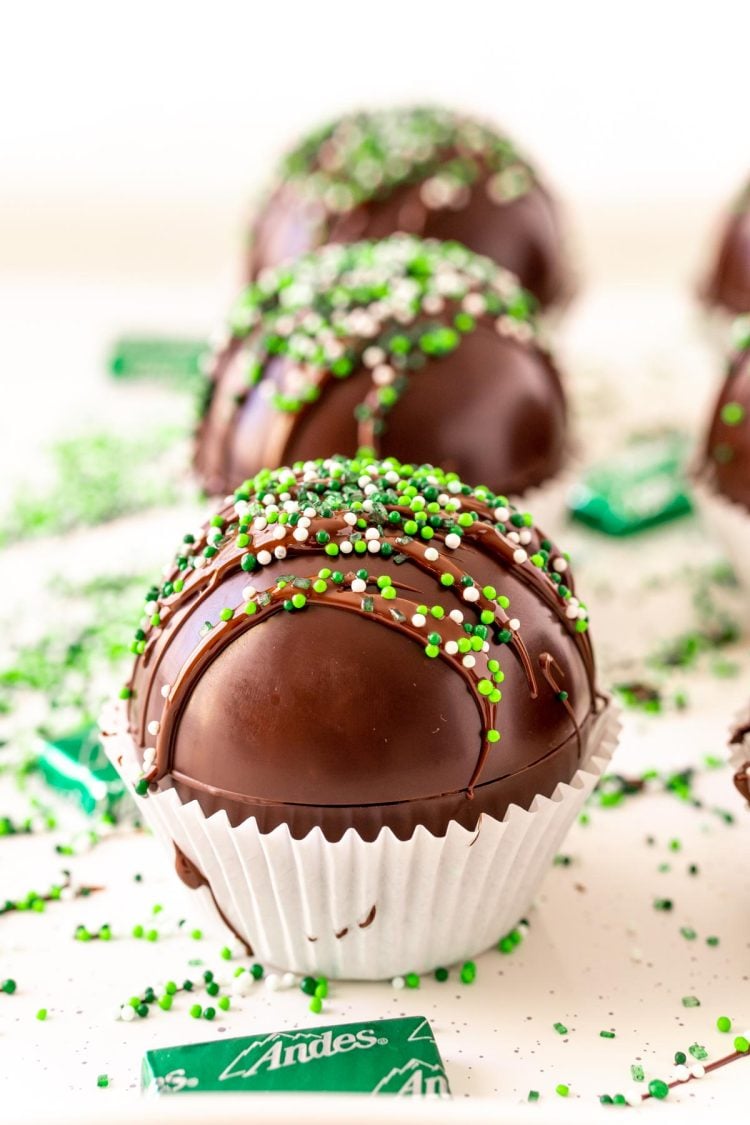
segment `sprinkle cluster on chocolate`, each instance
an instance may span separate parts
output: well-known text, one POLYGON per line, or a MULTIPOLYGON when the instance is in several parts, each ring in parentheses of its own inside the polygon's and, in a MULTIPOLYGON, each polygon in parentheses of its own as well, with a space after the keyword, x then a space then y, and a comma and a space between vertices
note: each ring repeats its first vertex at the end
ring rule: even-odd
POLYGON ((219 355, 204 401, 204 414, 208 411, 213 395, 238 349, 242 349, 241 374, 231 387, 234 409, 224 421, 226 445, 240 407, 253 392, 263 396, 274 410, 288 417, 275 428, 275 448, 267 459, 278 463, 299 417, 319 399, 327 385, 365 368, 371 375, 371 388, 356 410, 360 446, 376 452, 387 415, 426 360, 452 353, 480 323, 492 327, 498 334, 539 346, 534 314, 535 301, 509 272, 458 244, 398 235, 379 242, 325 246, 288 265, 265 271, 242 294, 229 317, 233 346, 219 355), (288 361, 269 376, 269 361, 276 356, 288 361))
POLYGON ((421 200, 429 208, 459 208, 468 201, 469 189, 484 174, 490 173, 486 188, 489 198, 498 203, 508 202, 528 192, 535 182, 534 172, 508 139, 494 129, 471 118, 437 107, 408 107, 356 113, 344 116, 307 135, 282 161, 278 176, 282 182, 292 181, 305 198, 322 205, 329 214, 342 214, 372 200, 383 198, 400 186, 422 181, 421 200))

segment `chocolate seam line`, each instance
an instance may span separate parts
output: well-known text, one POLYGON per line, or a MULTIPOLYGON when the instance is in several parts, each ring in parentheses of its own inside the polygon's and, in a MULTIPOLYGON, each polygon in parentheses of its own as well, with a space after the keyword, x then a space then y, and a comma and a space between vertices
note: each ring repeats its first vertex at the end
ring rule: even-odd
MULTIPOLYGON (((248 806, 256 806, 272 808, 313 809, 324 809, 328 810, 345 809, 352 807, 349 803, 339 805, 298 802, 267 797, 259 797, 235 792, 200 780, 177 770, 170 770, 168 776, 172 779, 194 789, 248 806)), ((454 797, 459 798, 466 795, 466 788, 462 788, 439 793, 391 801, 386 800, 366 803, 358 802, 356 808, 361 810, 397 807, 454 797)), ((524 773, 537 767, 561 753, 565 750, 571 738, 576 736, 574 732, 563 741, 533 762, 527 764, 521 769, 477 784, 475 793, 511 778, 521 777, 524 773)), ((592 712, 585 721, 584 725, 594 717, 592 712)), ((482 812, 480 818, 489 814, 482 812)))

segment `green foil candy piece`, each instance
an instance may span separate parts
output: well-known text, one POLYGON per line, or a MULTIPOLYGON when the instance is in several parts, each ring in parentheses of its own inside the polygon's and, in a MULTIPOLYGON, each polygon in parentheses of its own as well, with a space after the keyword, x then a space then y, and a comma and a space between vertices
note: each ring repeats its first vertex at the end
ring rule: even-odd
POLYGON ((577 520, 612 536, 622 536, 635 533, 690 513, 692 508, 686 477, 686 467, 689 445, 683 434, 667 432, 635 438, 612 458, 593 466, 573 489, 569 502, 570 513, 577 520))
POLYGON ((126 788, 117 772, 105 755, 99 737, 99 731, 97 725, 89 725, 58 739, 42 741, 39 746, 36 765, 48 785, 58 792, 74 797, 88 815, 112 811, 125 794, 126 788))
POLYGON ((108 358, 108 370, 114 378, 124 380, 151 379, 181 383, 195 380, 202 375, 204 358, 208 350, 205 341, 164 337, 150 337, 124 336, 114 342, 108 358))
POLYGON ((151 1050, 145 1053, 142 1066, 142 1088, 159 1094, 215 1091, 242 1092, 329 1092, 410 1095, 450 1095, 450 1091, 443 1064, 428 1021, 420 1016, 286 1031, 151 1050))

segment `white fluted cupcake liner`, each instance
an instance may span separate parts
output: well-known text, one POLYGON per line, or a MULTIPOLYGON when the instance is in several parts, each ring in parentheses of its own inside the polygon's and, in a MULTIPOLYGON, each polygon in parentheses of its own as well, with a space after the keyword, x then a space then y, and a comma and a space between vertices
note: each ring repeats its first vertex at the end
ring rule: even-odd
POLYGON ((730 500, 702 481, 695 481, 692 487, 694 503, 701 519, 723 549, 732 566, 738 581, 746 593, 750 593, 750 512, 741 505, 730 500))
MULTIPOLYGON (((318 828, 296 841, 284 825, 262 835, 254 817, 233 828, 223 811, 206 818, 196 800, 183 805, 173 789, 136 799, 144 819, 173 853, 175 844, 205 877, 222 912, 263 963, 298 973, 355 979, 385 979, 410 971, 422 972, 474 956, 492 945, 525 915, 565 835, 606 766, 617 743, 620 726, 616 710, 607 703, 591 728, 584 761, 569 783, 559 783, 551 797, 536 797, 527 811, 512 805, 501 822, 485 815, 474 832, 452 823, 444 837, 435 837, 420 825, 409 840, 401 841, 387 828, 373 842, 366 842, 350 828, 339 842, 328 842, 318 828)), ((104 719, 104 741, 109 757, 129 781, 138 765, 121 709, 104 719)), ((202 887, 200 899, 211 905, 211 894, 202 887)))

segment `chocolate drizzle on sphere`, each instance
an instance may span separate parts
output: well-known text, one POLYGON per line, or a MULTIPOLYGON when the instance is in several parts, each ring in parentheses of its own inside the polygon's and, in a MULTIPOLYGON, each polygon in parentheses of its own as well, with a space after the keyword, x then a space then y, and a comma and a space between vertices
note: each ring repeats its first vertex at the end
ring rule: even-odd
POLYGON ((740 343, 733 357, 715 406, 706 437, 701 475, 721 494, 750 511, 750 334, 740 343))
POLYGON ((196 443, 196 466, 209 493, 223 494, 264 466, 339 453, 353 456, 364 449, 380 457, 392 455, 418 463, 434 461, 466 478, 486 482, 493 490, 518 495, 554 476, 564 464, 566 452, 566 407, 559 375, 548 353, 540 346, 530 298, 510 273, 457 244, 421 240, 401 235, 375 243, 325 247, 288 266, 265 272, 241 295, 230 320, 231 339, 214 360, 196 443))
POLYGON ((715 259, 704 287, 704 294, 708 303, 719 306, 733 313, 750 313, 750 184, 748 184, 737 199, 724 225, 715 259))
POLYGON ((385 825, 404 840, 420 825, 441 836, 453 820, 473 830, 484 813, 501 819, 512 803, 527 809, 537 794, 550 796, 559 782, 569 782, 582 760, 598 706, 586 607, 574 594, 567 558, 523 514, 486 488, 469 488, 453 473, 386 460, 332 458, 261 473, 244 484, 205 528, 186 538, 161 584, 148 592, 144 619, 132 645, 137 660, 128 689, 129 723, 143 772, 136 789, 175 787, 182 802, 197 800, 206 816, 224 810, 233 825, 255 816, 263 833, 285 823, 296 839, 318 826, 330 841, 352 828, 371 841, 385 825))
POLYGON ((569 287, 555 205, 530 166, 506 137, 476 120, 443 109, 419 107, 391 109, 342 117, 304 138, 283 160, 274 185, 254 224, 251 241, 249 277, 326 243, 349 243, 363 239, 379 239, 397 232, 458 241, 514 272, 544 306, 561 298, 569 287))

